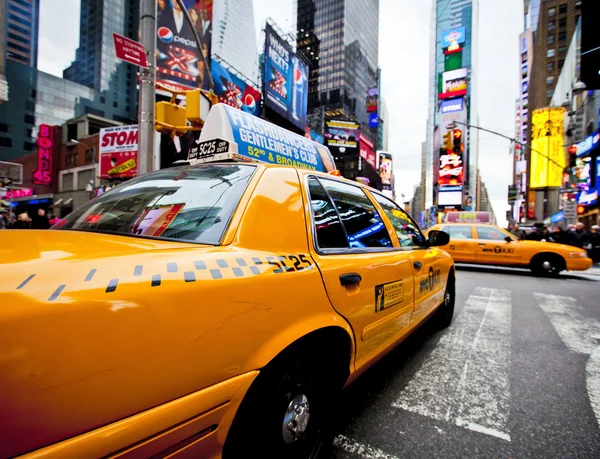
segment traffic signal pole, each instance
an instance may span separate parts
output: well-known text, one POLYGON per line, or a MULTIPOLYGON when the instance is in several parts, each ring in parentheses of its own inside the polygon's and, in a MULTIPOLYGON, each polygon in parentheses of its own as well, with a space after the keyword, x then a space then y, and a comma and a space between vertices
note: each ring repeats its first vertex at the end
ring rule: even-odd
POLYGON ((154 129, 156 89, 156 30, 157 0, 140 0, 140 26, 141 42, 146 51, 148 68, 140 68, 138 121, 139 125, 138 152, 138 176, 154 170, 155 133, 154 129))

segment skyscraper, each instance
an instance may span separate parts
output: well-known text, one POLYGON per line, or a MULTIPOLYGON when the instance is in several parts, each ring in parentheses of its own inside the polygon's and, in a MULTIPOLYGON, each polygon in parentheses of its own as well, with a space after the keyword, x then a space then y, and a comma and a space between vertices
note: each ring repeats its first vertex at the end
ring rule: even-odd
MULTIPOLYGON (((325 119, 358 122, 361 133, 374 143, 377 141, 377 130, 369 127, 369 115, 366 104, 367 90, 378 87, 378 45, 379 23, 379 0, 297 0, 297 49, 308 58, 310 63, 308 91, 308 108, 309 112, 321 107, 325 112, 325 119)), ((359 163, 358 139, 354 140, 354 147, 350 141, 342 148, 329 147, 336 158, 336 163, 344 176, 350 178, 363 174, 369 177, 364 170, 359 173, 358 167, 359 163)), ((353 131, 346 129, 346 134, 353 131)))
POLYGON ((214 2, 212 36, 212 54, 228 64, 245 77, 256 84, 258 80, 258 55, 253 6, 253 0, 222 0, 214 2))
POLYGON ((39 0, 5 0, 6 10, 6 20, 5 24, 6 28, 6 57, 19 63, 33 67, 37 67, 38 42, 39 20, 39 0))
POLYGON ((476 202, 478 158, 478 131, 467 127, 463 124, 477 125, 477 56, 478 0, 433 0, 430 39, 430 75, 429 108, 427 132, 427 168, 425 176, 425 204, 428 209, 461 209, 465 207, 465 202, 476 202), (452 147, 444 146, 444 138, 453 142, 452 147), (451 128, 453 122, 457 123, 455 129, 451 128))
POLYGON ((65 79, 81 84, 105 93, 115 108, 122 107, 135 118, 137 100, 136 85, 136 67, 122 62, 116 58, 113 41, 113 32, 137 40, 137 35, 139 19, 139 2, 134 0, 82 0, 80 16, 80 40, 79 47, 76 51, 76 60, 62 73, 65 79))

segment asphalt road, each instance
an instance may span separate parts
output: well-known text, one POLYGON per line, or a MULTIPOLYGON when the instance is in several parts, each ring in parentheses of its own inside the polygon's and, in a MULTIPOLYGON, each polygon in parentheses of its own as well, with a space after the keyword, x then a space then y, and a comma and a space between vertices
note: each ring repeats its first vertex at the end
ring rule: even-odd
POLYGON ((559 279, 538 278, 525 271, 505 269, 459 266, 457 272, 457 303, 452 327, 438 332, 427 323, 345 391, 336 428, 333 458, 600 458, 600 269, 592 275, 561 274, 559 279))

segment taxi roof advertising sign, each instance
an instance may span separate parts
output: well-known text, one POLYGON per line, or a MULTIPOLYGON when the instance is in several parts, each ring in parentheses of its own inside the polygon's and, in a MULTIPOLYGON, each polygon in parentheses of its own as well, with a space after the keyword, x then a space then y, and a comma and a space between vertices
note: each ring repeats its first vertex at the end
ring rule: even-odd
POLYGON ((451 46, 460 44, 465 43, 466 39, 466 28, 463 26, 455 28, 442 32, 441 37, 441 47, 445 49, 451 46))
POLYGON ((317 143, 303 136, 299 135, 259 118, 225 104, 217 104, 211 108, 198 142, 190 148, 189 158, 202 162, 231 159, 254 161, 291 166, 309 170, 328 172, 336 169, 333 157, 326 146, 317 143))
POLYGON ((271 25, 267 23, 265 28, 264 79, 264 89, 265 105, 300 129, 304 130, 307 122, 308 85, 308 67, 293 51, 289 44, 276 33, 271 25))
POLYGON ((564 121, 565 107, 551 107, 532 111, 532 130, 530 176, 530 188, 561 187, 564 169, 566 165, 564 145, 564 121))

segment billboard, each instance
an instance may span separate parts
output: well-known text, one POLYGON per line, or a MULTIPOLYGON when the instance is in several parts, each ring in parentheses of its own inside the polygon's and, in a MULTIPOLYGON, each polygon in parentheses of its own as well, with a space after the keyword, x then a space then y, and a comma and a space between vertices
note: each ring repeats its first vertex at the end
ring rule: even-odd
POLYGON ((366 108, 367 112, 370 113, 377 113, 378 111, 378 92, 379 92, 377 87, 373 88, 367 89, 366 108))
POLYGON ((371 141, 361 134, 360 134, 359 138, 360 142, 360 156, 364 159, 376 170, 376 155, 373 144, 371 141))
POLYGON ((330 120, 325 122, 325 134, 324 136, 329 147, 342 148, 346 150, 350 149, 354 150, 358 147, 359 131, 360 126, 357 122, 338 120, 330 120))
POLYGON ((438 94, 438 98, 451 98, 467 95, 467 67, 442 73, 442 93, 438 94))
MULTIPOLYGON (((465 165, 468 164, 466 148, 468 144, 468 130, 460 124, 456 127, 460 131, 462 148, 458 153, 453 151, 447 151, 440 147, 439 154, 439 166, 437 170, 437 181, 440 194, 444 191, 462 192, 463 187, 465 180, 465 165)), ((452 135, 455 129, 447 129, 452 122, 467 123, 467 107, 465 98, 445 100, 440 103, 438 119, 439 145, 443 145, 443 138, 450 130, 452 135)), ((454 201, 449 205, 461 205, 463 201, 462 197, 455 193, 450 198, 454 201)), ((445 195, 442 199, 446 200, 450 195, 445 195)))
POLYGON ((566 164, 563 144, 564 138, 564 121, 565 107, 552 107, 532 111, 532 131, 530 177, 530 188, 560 187, 562 184, 563 172, 566 164))
POLYGON ((104 179, 113 178, 125 178, 137 176, 138 140, 138 125, 127 125, 100 129, 99 137, 99 177, 104 179))
POLYGON ((379 163, 379 172, 383 186, 389 189, 393 186, 393 161, 391 153, 382 152, 378 152, 379 158, 378 165, 379 163))
POLYGON ((308 66, 294 54, 289 44, 278 35, 267 22, 265 30, 264 77, 264 89, 265 105, 300 129, 304 130, 307 122, 308 78, 308 66))
MULTIPOLYGON (((174 0, 158 1, 157 18, 157 36, 156 59, 157 82, 173 89, 185 90, 201 88, 208 89, 208 76, 209 68, 205 68, 192 31, 184 17, 178 3, 174 0)), ((210 67, 211 52, 213 0, 184 0, 201 42, 203 53, 210 67)))
POLYGON ((239 109, 256 116, 259 116, 261 93, 246 83, 240 78, 233 74, 217 61, 211 62, 211 73, 214 83, 214 91, 218 98, 218 101, 239 109))
POLYGON ((466 28, 463 26, 455 28, 442 32, 441 37, 441 47, 445 49, 446 48, 464 43, 465 43, 466 39, 466 28))

